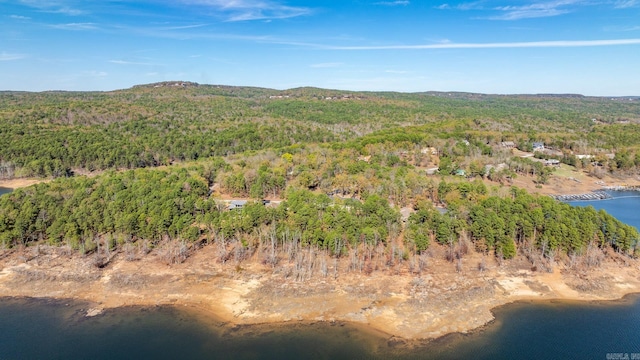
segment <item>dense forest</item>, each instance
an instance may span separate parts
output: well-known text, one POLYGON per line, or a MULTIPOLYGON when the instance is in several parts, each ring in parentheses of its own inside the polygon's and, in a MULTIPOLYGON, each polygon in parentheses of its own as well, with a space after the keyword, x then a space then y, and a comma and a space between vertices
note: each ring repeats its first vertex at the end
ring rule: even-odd
POLYGON ((532 263, 562 255, 585 255, 590 248, 608 247, 631 256, 637 253, 639 236, 635 228, 621 223, 603 211, 569 206, 545 196, 532 195, 513 187, 507 194, 493 193, 481 182, 440 182, 434 187, 426 187, 416 197, 415 210, 404 223, 398 210, 385 198, 373 193, 364 194, 361 198, 332 197, 297 186, 289 186, 282 195, 284 201, 274 206, 265 206, 260 200, 250 201, 240 209, 229 210, 224 202, 209 196, 209 183, 227 164, 217 161, 209 164, 165 170, 142 169, 107 173, 94 178, 74 177, 41 184, 0 197, 0 243, 5 247, 26 246, 42 243, 66 247, 86 253, 96 253, 101 261, 107 261, 112 251, 123 248, 132 259, 161 245, 173 244, 174 249, 167 261, 182 261, 193 248, 202 244, 217 244, 220 248, 220 261, 241 260, 256 254, 264 261, 274 265, 290 251, 312 248, 334 257, 353 256, 354 267, 371 266, 372 260, 384 263, 409 261, 420 257, 433 242, 451 247, 451 260, 462 258, 471 245, 478 251, 505 259, 514 257, 518 249, 532 258, 532 263), (447 211, 434 207, 434 201, 447 207, 447 211))
POLYGON ((541 160, 551 158, 595 176, 606 174, 637 174, 640 167, 640 100, 562 96, 507 96, 455 93, 364 93, 304 88, 283 91, 180 83, 161 83, 104 93, 94 92, 0 93, 0 178, 35 176, 52 180, 0 196, 0 247, 7 248, 48 244, 95 256, 97 266, 104 266, 118 252, 132 260, 160 248, 167 262, 181 262, 200 246, 216 246, 219 262, 257 259, 274 267, 284 260, 296 262, 301 273, 310 256, 324 264, 332 259, 347 258, 353 270, 372 271, 403 264, 415 271, 422 269, 431 244, 447 247, 447 258, 454 263, 473 250, 502 261, 520 254, 543 269, 557 258, 581 258, 593 265, 607 248, 630 257, 640 255, 638 230, 592 208, 578 208, 507 185, 516 176, 532 176, 543 185, 554 170, 541 160), (230 198, 249 200, 237 209, 229 209, 230 198), (547 153, 532 153, 534 143, 544 143, 547 153), (531 157, 516 156, 511 146, 522 152, 531 152, 531 157))
POLYGON ((181 83, 163 83, 110 92, 52 92, 38 93, 0 92, 0 177, 29 176, 52 177, 68 176, 75 170, 131 169, 171 164, 175 162, 241 153, 248 150, 272 149, 307 143, 338 143, 347 140, 354 144, 405 138, 417 143, 433 143, 437 140, 458 137, 491 146, 512 139, 525 148, 535 141, 542 141, 553 147, 575 153, 602 154, 616 152, 624 153, 624 159, 606 164, 611 170, 637 171, 640 157, 635 139, 639 137, 637 123, 640 119, 640 100, 578 97, 574 96, 507 96, 455 93, 362 93, 305 88, 282 91, 256 88, 242 88, 181 83))

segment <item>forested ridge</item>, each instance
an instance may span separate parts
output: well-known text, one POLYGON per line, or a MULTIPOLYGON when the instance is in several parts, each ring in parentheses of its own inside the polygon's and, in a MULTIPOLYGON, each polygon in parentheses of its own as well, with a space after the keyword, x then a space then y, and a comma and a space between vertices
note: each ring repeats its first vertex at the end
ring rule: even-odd
POLYGON ((155 249, 163 249, 167 262, 181 262, 201 245, 217 246, 218 262, 258 259, 274 267, 285 261, 303 262, 311 254, 322 254, 322 260, 347 258, 353 270, 370 271, 401 264, 420 271, 432 243, 448 247, 447 258, 456 263, 471 250, 502 260, 521 254, 542 269, 558 258, 581 259, 590 266, 598 263, 601 255, 610 249, 630 257, 639 255, 638 230, 592 208, 578 208, 507 185, 516 176, 533 176, 543 185, 553 170, 535 159, 516 157, 503 143, 514 142, 521 151, 531 151, 534 142, 544 142, 553 152, 547 156, 596 176, 606 173, 636 174, 640 165, 639 137, 640 103, 637 99, 590 98, 577 96, 505 96, 458 93, 365 93, 305 88, 284 91, 168 82, 112 92, 0 93, 0 177, 44 176, 52 180, 0 197, 0 246, 7 248, 45 244, 60 246, 96 256, 96 265, 103 266, 118 252, 133 260, 155 249), (229 210, 228 198, 249 199, 242 208, 229 210), (105 173, 89 177, 74 174, 98 170, 105 173), (437 175, 426 176, 426 169, 437 169, 437 175))
POLYGON ((428 135, 434 138, 451 136, 451 131, 439 128, 442 122, 456 123, 461 136, 481 136, 486 143, 498 143, 503 140, 544 141, 556 147, 575 150, 610 151, 622 147, 632 158, 626 169, 636 168, 640 159, 634 139, 639 135, 634 123, 640 120, 640 100, 633 99, 533 96, 507 96, 455 93, 363 93, 307 88, 280 91, 267 89, 188 84, 176 87, 166 83, 110 92, 48 92, 40 93, 0 92, 0 176, 67 176, 75 169, 94 170, 136 168, 171 164, 175 162, 306 143, 329 143, 358 138, 388 128, 425 135, 421 125, 430 124, 428 135))

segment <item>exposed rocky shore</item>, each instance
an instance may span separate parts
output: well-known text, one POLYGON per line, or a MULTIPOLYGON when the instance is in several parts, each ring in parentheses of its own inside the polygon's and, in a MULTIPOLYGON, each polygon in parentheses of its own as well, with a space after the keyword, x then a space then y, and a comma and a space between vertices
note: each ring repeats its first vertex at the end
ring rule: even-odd
POLYGON ((500 265, 492 259, 487 260, 483 271, 478 270, 482 255, 472 254, 462 260, 462 267, 453 266, 435 249, 426 269, 420 273, 411 273, 400 267, 392 271, 375 271, 370 274, 341 271, 338 276, 319 276, 298 280, 276 272, 258 262, 251 261, 240 264, 218 264, 213 259, 213 249, 202 248, 184 263, 170 266, 165 264, 153 252, 138 261, 126 261, 120 253, 104 268, 95 267, 91 257, 68 253, 59 248, 40 247, 20 250, 5 250, 0 255, 0 296, 21 296, 77 299, 92 302, 86 316, 99 316, 103 309, 133 305, 149 306, 164 305, 184 306, 213 315, 228 323, 241 325, 306 321, 345 321, 368 326, 386 336, 405 339, 428 339, 454 332, 466 332, 484 325, 493 319, 492 308, 518 300, 547 299, 596 300, 615 299, 640 290, 640 262, 634 259, 610 257, 600 267, 580 271, 557 264, 552 272, 534 271, 525 259, 518 258, 500 265))

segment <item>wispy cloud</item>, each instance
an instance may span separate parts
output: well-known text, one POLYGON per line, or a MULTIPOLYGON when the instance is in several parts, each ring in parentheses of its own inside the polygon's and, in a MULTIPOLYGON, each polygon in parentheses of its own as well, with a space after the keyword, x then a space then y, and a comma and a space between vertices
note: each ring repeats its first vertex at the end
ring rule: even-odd
POLYGON ((334 68, 339 67, 343 65, 343 63, 339 62, 327 62, 325 63, 319 63, 310 65, 311 68, 334 68))
POLYGON ((0 61, 6 61, 19 60, 27 57, 28 56, 24 54, 10 53, 3 52, 1 53, 0 54, 0 61))
POLYGON ((226 17, 226 21, 234 22, 239 21, 261 20, 282 19, 291 18, 311 14, 311 8, 295 6, 288 6, 281 3, 267 0, 182 0, 182 3, 189 5, 204 6, 214 10, 226 17))
POLYGON ((137 62, 133 61, 117 60, 110 60, 107 62, 120 65, 129 65, 148 66, 155 66, 160 64, 151 63, 147 62, 137 62))
POLYGON ((631 8, 636 7, 640 7, 640 1, 638 0, 620 0, 615 2, 615 8, 620 9, 631 8))
POLYGON ((485 1, 481 0, 482 1, 468 2, 463 3, 456 5, 451 5, 447 3, 442 4, 435 7, 437 9, 443 10, 447 10, 452 9, 465 11, 470 10, 479 10, 484 8, 483 4, 484 4, 485 1))
POLYGON ((63 0, 58 1, 54 0, 20 0, 21 3, 32 8, 38 9, 40 11, 50 13, 65 14, 63 15, 75 16, 84 15, 88 13, 83 10, 78 9, 67 4, 69 3, 63 0))
POLYGON ((268 35, 243 35, 234 33, 210 31, 181 31, 175 27, 163 26, 165 27, 138 25, 133 26, 127 25, 116 25, 111 28, 115 32, 123 34, 167 39, 182 40, 190 40, 195 39, 210 40, 214 41, 219 40, 228 40, 259 43, 264 44, 274 44, 287 45, 299 47, 317 47, 318 44, 299 41, 294 41, 287 38, 268 35))
POLYGON ((396 1, 382 1, 374 3, 375 5, 392 6, 406 6, 410 4, 410 1, 402 0, 398 0, 396 1))
POLYGON ((172 26, 170 26, 162 28, 164 30, 181 30, 198 28, 208 26, 208 24, 192 24, 192 25, 172 26))
POLYGON ((46 12, 53 13, 62 14, 72 16, 78 16, 87 14, 87 12, 82 10, 67 7, 63 7, 63 8, 49 10, 49 11, 46 12))
POLYGON ((55 29, 64 30, 71 30, 75 31, 86 30, 95 30, 99 28, 93 23, 68 23, 66 24, 53 24, 48 26, 55 29))
POLYGON ((444 43, 432 44, 410 45, 365 46, 327 46, 317 45, 318 48, 330 50, 412 50, 435 49, 478 49, 521 48, 552 48, 585 47, 617 46, 628 45, 640 45, 640 39, 611 39, 607 40, 550 41, 523 42, 487 43, 444 43))
POLYGON ((610 27, 606 27, 602 30, 609 32, 625 32, 640 31, 640 26, 608 26, 610 27))
POLYGON ((486 0, 478 0, 480 1, 469 2, 453 5, 448 3, 444 3, 435 7, 436 9, 445 10, 458 10, 462 11, 477 10, 489 11, 495 13, 492 16, 484 17, 484 19, 495 20, 515 20, 558 16, 576 11, 582 7, 607 4, 615 6, 616 8, 635 7, 640 1, 640 0, 548 0, 544 1, 534 0, 529 0, 527 4, 521 5, 489 6, 486 0))
POLYGON ((26 16, 18 15, 11 15, 9 16, 11 19, 20 20, 30 20, 31 18, 26 16))
POLYGON ((570 6, 582 3, 578 0, 555 0, 553 1, 532 3, 532 4, 520 6, 505 6, 494 8, 502 13, 501 15, 490 17, 490 19, 497 20, 515 20, 531 18, 550 17, 564 14, 574 11, 570 6))

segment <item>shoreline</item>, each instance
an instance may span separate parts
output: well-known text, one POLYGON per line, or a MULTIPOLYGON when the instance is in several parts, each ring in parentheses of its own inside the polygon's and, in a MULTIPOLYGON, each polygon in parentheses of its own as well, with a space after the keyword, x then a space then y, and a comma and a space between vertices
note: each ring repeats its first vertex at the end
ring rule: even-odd
POLYGON ((617 186, 613 187, 605 187, 584 193, 574 194, 548 194, 556 200, 564 202, 573 202, 577 201, 584 202, 590 202, 611 200, 630 197, 640 197, 640 186, 617 186), (618 196, 612 196, 611 193, 615 193, 617 192, 623 192, 638 193, 638 195, 631 195, 622 197, 618 196))
POLYGON ((95 309, 96 303, 85 299, 60 297, 16 296, 0 295, 0 301, 37 301, 59 305, 80 307, 86 304, 87 309, 81 308, 84 318, 90 318, 103 315, 107 311, 117 311, 130 309, 147 310, 166 308, 185 313, 195 318, 202 324, 221 334, 229 335, 233 337, 246 335, 257 336, 275 331, 290 331, 298 327, 310 327, 314 325, 348 327, 367 337, 393 343, 393 347, 399 347, 408 349, 457 341, 487 331, 491 331, 497 320, 503 320, 501 313, 515 307, 521 307, 545 305, 553 306, 562 305, 589 307, 597 307, 628 306, 640 300, 640 291, 625 294, 618 298, 589 300, 560 298, 536 299, 518 299, 498 305, 490 309, 493 318, 480 326, 461 332, 450 332, 431 338, 405 338, 382 330, 365 323, 361 323, 345 320, 335 320, 331 321, 306 319, 293 321, 277 322, 262 322, 241 324, 226 320, 218 314, 205 307, 193 303, 171 304, 131 304, 105 308, 101 308, 100 312, 92 314, 91 311, 95 309))
POLYGON ((132 262, 117 260, 105 269, 98 269, 90 265, 88 257, 59 255, 55 252, 26 259, 17 252, 0 257, 0 297, 21 297, 78 301, 89 303, 86 316, 98 316, 105 310, 131 306, 148 307, 171 306, 194 313, 198 317, 210 318, 231 328, 258 326, 275 327, 306 323, 350 324, 392 341, 410 346, 433 341, 449 334, 471 334, 490 325, 501 307, 520 302, 556 301, 581 303, 623 301, 628 295, 640 293, 640 279, 629 274, 640 268, 640 260, 631 259, 627 266, 610 259, 603 266, 588 273, 571 274, 556 268, 553 273, 531 272, 516 262, 500 266, 492 264, 482 273, 471 269, 475 259, 466 262, 470 265, 461 275, 448 262, 434 259, 431 269, 420 275, 377 273, 366 275, 360 273, 340 275, 337 279, 315 278, 300 282, 271 273, 259 264, 242 264, 246 269, 238 273, 232 265, 208 264, 206 250, 203 254, 197 254, 185 264, 168 266, 150 258, 132 262))
MULTIPOLYGON (((371 274, 349 271, 345 258, 336 263, 340 275, 311 276, 300 281, 288 275, 293 264, 283 260, 277 271, 265 265, 257 257, 241 263, 217 264, 215 246, 206 246, 194 253, 182 264, 168 265, 161 260, 160 249, 133 261, 126 261, 124 253, 116 251, 105 268, 97 268, 92 258, 58 248, 41 245, 20 249, 0 250, 0 297, 21 297, 63 299, 92 303, 87 315, 95 316, 108 309, 132 306, 150 307, 161 306, 174 306, 210 316, 233 327, 259 325, 269 326, 293 324, 302 322, 349 323, 401 343, 433 341, 449 334, 468 334, 484 328, 495 320, 494 310, 521 301, 615 301, 640 291, 640 278, 628 273, 640 273, 640 260, 620 257, 612 253, 600 267, 582 271, 567 268, 567 259, 559 259, 551 273, 533 270, 530 263, 522 257, 500 264, 493 258, 472 252, 464 257, 461 272, 452 263, 445 260, 445 250, 434 244, 430 248, 427 269, 415 274, 404 266, 376 270, 371 274), (478 271, 478 264, 487 260, 486 271, 478 271)), ((551 185, 542 190, 564 191, 551 185)), ((0 186, 7 186, 6 182, 0 181, 0 186)), ((544 191, 535 191, 544 196, 544 191)))
POLYGON ((6 188, 14 190, 30 186, 41 183, 51 181, 47 179, 31 178, 15 178, 13 179, 0 179, 0 188, 6 188))
MULTIPOLYGON (((259 347, 263 344, 288 344, 302 340, 322 344, 321 348, 356 348, 351 354, 365 354, 370 358, 454 358, 471 357, 479 352, 488 359, 487 354, 496 354, 495 350, 483 351, 485 347, 501 349, 501 338, 519 347, 520 340, 510 334, 521 334, 504 329, 519 329, 530 335, 536 333, 537 321, 541 321, 539 325, 551 333, 559 334, 560 329, 568 329, 567 324, 576 325, 576 314, 580 314, 579 318, 593 315, 597 322, 608 321, 601 315, 613 313, 625 318, 631 308, 636 312, 640 303, 640 292, 612 300, 578 301, 549 299, 545 300, 521 300, 501 305, 490 310, 495 318, 481 326, 466 332, 449 333, 432 339, 405 339, 374 329, 370 325, 343 321, 328 322, 324 321, 306 320, 283 323, 262 323, 241 325, 225 322, 207 310, 192 304, 125 306, 106 310, 93 319, 86 316, 87 309, 91 309, 92 303, 70 299, 35 298, 29 297, 0 297, 1 310, 6 313, 6 306, 14 312, 42 314, 46 318, 53 313, 59 324, 68 324, 85 329, 86 333, 103 332, 112 324, 128 323, 134 318, 137 324, 152 324, 154 331, 163 330, 179 334, 182 328, 197 329, 196 338, 205 338, 216 343, 231 344, 237 349, 259 347), (562 321, 558 320, 554 314, 561 315, 562 321), (565 312, 574 314, 563 317, 565 312)), ((607 349, 615 344, 609 338, 606 346, 600 345, 599 349, 607 349)), ((121 329, 126 332, 138 326, 133 324, 121 329)), ((575 337, 571 345, 574 349, 578 344, 575 337)), ((82 342, 84 332, 76 332, 82 342)), ((534 342, 540 345, 541 340, 534 337, 534 342)), ((269 345, 267 352, 274 346, 279 349, 279 345, 269 345)), ((31 328, 33 324, 19 329, 31 328)), ((40 318, 29 316, 35 321, 40 318)), ((506 351, 514 351, 507 346, 506 351)))

